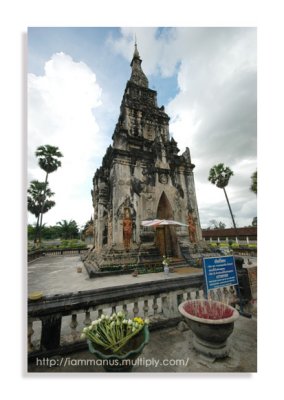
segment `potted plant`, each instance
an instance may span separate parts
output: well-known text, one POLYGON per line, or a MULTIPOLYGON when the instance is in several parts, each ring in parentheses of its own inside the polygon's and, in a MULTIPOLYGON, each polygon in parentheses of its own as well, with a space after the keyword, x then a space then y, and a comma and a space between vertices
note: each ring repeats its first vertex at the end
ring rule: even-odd
POLYGON ((229 355, 229 345, 227 341, 228 337, 232 334, 234 327, 234 322, 239 316, 238 311, 232 307, 223 303, 216 301, 198 299, 196 300, 188 300, 179 304, 179 311, 185 318, 194 335, 193 340, 194 348, 199 352, 214 358, 223 358, 229 355))
POLYGON ((169 274, 169 266, 170 262, 169 258, 167 258, 164 254, 162 263, 164 267, 164 272, 166 276, 169 274))
POLYGON ((99 359, 103 361, 102 365, 107 372, 129 372, 133 367, 135 359, 142 353, 144 346, 149 342, 149 330, 148 328, 149 320, 138 317, 131 319, 127 319, 124 313, 120 311, 117 313, 113 313, 111 316, 103 314, 97 319, 90 324, 90 326, 84 328, 81 338, 87 340, 89 351, 99 359))

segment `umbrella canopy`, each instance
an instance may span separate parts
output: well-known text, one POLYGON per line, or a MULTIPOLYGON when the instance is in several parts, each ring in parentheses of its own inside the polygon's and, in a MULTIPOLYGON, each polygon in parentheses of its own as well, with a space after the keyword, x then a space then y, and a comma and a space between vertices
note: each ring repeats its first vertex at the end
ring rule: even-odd
POLYGON ((188 226, 188 225, 178 221, 173 220, 159 219, 156 219, 152 220, 146 220, 142 221, 142 226, 144 227, 163 228, 163 240, 164 244, 163 248, 164 250, 164 254, 167 255, 166 242, 166 234, 165 230, 167 226, 171 226, 175 227, 182 226, 188 226))
POLYGON ((152 220, 148 220, 142 221, 142 226, 147 227, 156 227, 169 225, 176 226, 188 226, 188 224, 185 224, 178 221, 172 220, 159 219, 156 219, 152 220))

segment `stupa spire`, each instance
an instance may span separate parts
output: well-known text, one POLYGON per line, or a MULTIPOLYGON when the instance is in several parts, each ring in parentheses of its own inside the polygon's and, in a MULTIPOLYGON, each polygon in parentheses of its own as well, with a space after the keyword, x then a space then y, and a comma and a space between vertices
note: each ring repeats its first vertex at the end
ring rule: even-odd
POLYGON ((137 58, 140 59, 140 57, 137 46, 137 39, 135 34, 135 42, 134 47, 135 45, 134 51, 133 58, 137 58))
POLYGON ((141 67, 142 60, 141 60, 137 46, 136 35, 135 36, 135 40, 133 57, 130 66, 132 67, 132 71, 131 75, 130 80, 131 81, 140 86, 148 88, 148 80, 141 67))

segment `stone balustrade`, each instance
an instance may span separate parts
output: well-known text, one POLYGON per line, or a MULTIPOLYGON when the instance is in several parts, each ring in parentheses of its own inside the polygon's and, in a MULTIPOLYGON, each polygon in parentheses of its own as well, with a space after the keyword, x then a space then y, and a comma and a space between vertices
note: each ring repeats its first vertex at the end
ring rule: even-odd
POLYGON ((203 277, 201 273, 184 277, 166 278, 160 280, 99 289, 80 292, 46 296, 37 301, 28 301, 28 343, 29 359, 49 355, 61 354, 78 350, 86 349, 86 342, 80 340, 80 335, 84 326, 88 326, 91 322, 103 313, 112 313, 121 310, 129 317, 139 316, 150 319, 150 329, 156 329, 177 324, 181 319, 177 306, 185 299, 203 298, 203 277), (40 331, 38 343, 33 338, 36 330, 40 331))
POLYGON ((82 248, 75 248, 55 249, 40 249, 29 252, 28 253, 28 262, 30 262, 43 256, 47 255, 52 256, 65 255, 69 255, 82 254, 88 251, 88 250, 87 246, 86 248, 80 247, 82 248))
POLYGON ((253 257, 257 257, 257 248, 241 247, 237 248, 234 248, 233 250, 233 254, 235 255, 244 256, 253 257))

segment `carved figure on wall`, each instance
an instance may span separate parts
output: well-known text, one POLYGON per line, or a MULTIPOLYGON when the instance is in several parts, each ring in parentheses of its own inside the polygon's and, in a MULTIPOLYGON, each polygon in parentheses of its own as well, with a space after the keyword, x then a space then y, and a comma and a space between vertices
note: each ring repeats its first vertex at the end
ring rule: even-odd
POLYGON ((131 241, 132 233, 132 221, 129 208, 125 208, 124 212, 123 227, 123 241, 126 251, 129 251, 131 241))
POLYGON ((143 180, 146 185, 155 186, 156 175, 155 173, 156 171, 154 166, 149 165, 149 166, 144 167, 142 171, 143 179, 143 180))
POLYGON ((110 247, 112 244, 112 225, 113 227, 112 220, 112 210, 110 210, 108 218, 108 243, 110 247))
POLYGON ((196 228, 192 213, 191 215, 190 213, 188 216, 188 223, 189 239, 191 243, 196 243, 196 228))
POLYGON ((143 182, 138 179, 134 177, 131 181, 131 196, 132 194, 132 197, 135 192, 139 197, 144 187, 143 182))
POLYGON ((167 184, 168 182, 168 176, 164 173, 160 173, 159 176, 159 182, 163 184, 167 184))

